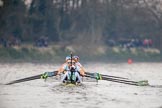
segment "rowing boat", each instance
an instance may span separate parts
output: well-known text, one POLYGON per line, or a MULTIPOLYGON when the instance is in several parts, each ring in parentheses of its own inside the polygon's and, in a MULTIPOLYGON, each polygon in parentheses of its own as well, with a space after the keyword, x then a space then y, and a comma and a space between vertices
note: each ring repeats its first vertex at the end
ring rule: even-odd
MULTIPOLYGON (((86 72, 86 76, 85 77, 89 78, 96 79, 97 83, 99 79, 100 80, 104 80, 113 82, 126 84, 130 85, 141 86, 149 86, 149 84, 147 80, 138 81, 134 81, 130 80, 127 78, 118 77, 114 76, 113 78, 113 76, 105 75, 98 73, 94 73, 86 72)), ((29 77, 16 80, 10 82, 5 85, 9 85, 22 82, 33 80, 40 79, 44 79, 46 81, 47 78, 52 77, 57 75, 57 71, 53 71, 55 72, 46 72, 42 74, 37 75, 29 77)), ((76 83, 77 82, 72 82, 71 81, 64 83, 61 85, 68 86, 72 86, 81 85, 76 83)))

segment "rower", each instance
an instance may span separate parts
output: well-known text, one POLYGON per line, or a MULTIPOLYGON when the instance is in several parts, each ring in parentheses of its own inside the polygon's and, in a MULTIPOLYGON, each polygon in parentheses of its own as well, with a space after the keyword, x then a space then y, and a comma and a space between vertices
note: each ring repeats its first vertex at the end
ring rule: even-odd
POLYGON ((65 61, 65 63, 62 64, 61 67, 59 67, 58 71, 62 71, 61 70, 67 63, 67 61, 71 59, 71 57, 70 56, 66 56, 65 61))
POLYGON ((79 56, 73 56, 73 58, 75 61, 77 66, 79 66, 82 70, 82 72, 83 70, 85 74, 85 70, 83 66, 79 61, 79 56))
POLYGON ((74 59, 70 60, 72 59, 68 59, 66 63, 67 64, 65 64, 59 69, 57 74, 65 73, 62 79, 62 81, 63 83, 69 81, 70 80, 69 76, 71 76, 71 71, 73 71, 73 73, 76 79, 76 82, 79 83, 81 82, 81 78, 80 75, 83 76, 85 76, 85 74, 83 70, 78 66, 77 67, 76 63, 74 59))

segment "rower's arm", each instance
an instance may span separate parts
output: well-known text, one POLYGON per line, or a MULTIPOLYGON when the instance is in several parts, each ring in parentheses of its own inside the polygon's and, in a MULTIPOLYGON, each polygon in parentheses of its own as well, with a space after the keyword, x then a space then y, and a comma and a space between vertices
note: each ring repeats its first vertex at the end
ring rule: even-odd
POLYGON ((80 66, 80 70, 81 72, 79 73, 83 73, 80 75, 85 76, 85 69, 81 63, 79 61, 78 64, 79 68, 80 66))
POLYGON ((79 69, 81 70, 79 71, 81 76, 85 76, 86 75, 84 70, 83 69, 79 69))
POLYGON ((79 68, 82 68, 80 69, 84 71, 85 74, 85 70, 83 66, 79 68))
POLYGON ((62 67, 58 69, 58 74, 57 72, 58 75, 62 73, 63 71, 64 73, 64 68, 62 67))
POLYGON ((64 72, 65 69, 64 68, 65 63, 60 66, 62 67, 59 67, 57 75, 58 74, 62 74, 60 73, 64 72))

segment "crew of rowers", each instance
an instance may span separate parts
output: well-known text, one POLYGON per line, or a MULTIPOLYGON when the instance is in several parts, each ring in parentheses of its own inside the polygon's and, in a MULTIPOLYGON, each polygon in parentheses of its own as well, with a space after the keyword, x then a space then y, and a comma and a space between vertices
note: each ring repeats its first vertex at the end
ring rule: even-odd
POLYGON ((69 80, 70 80, 69 76, 71 75, 71 71, 73 71, 73 75, 74 74, 76 78, 76 82, 79 83, 81 82, 81 75, 82 77, 85 76, 85 70, 83 66, 79 63, 79 57, 77 56, 72 56, 74 57, 67 56, 65 60, 65 63, 63 64, 62 65, 58 70, 58 73, 56 74, 60 75, 62 72, 64 75, 61 81, 64 83, 68 81, 69 80))

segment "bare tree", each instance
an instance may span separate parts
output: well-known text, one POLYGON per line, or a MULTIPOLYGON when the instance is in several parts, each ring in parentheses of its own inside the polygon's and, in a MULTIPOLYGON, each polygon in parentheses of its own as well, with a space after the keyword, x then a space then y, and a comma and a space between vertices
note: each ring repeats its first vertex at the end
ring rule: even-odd
POLYGON ((155 37, 158 38, 154 40, 157 42, 155 42, 158 48, 159 47, 161 50, 162 52, 162 34, 161 36, 162 28, 162 6, 161 8, 162 4, 162 1, 160 0, 150 0, 152 1, 148 0, 143 0, 144 4, 147 9, 151 14, 155 21, 158 28, 157 33, 156 31, 155 35, 160 35, 155 37))

